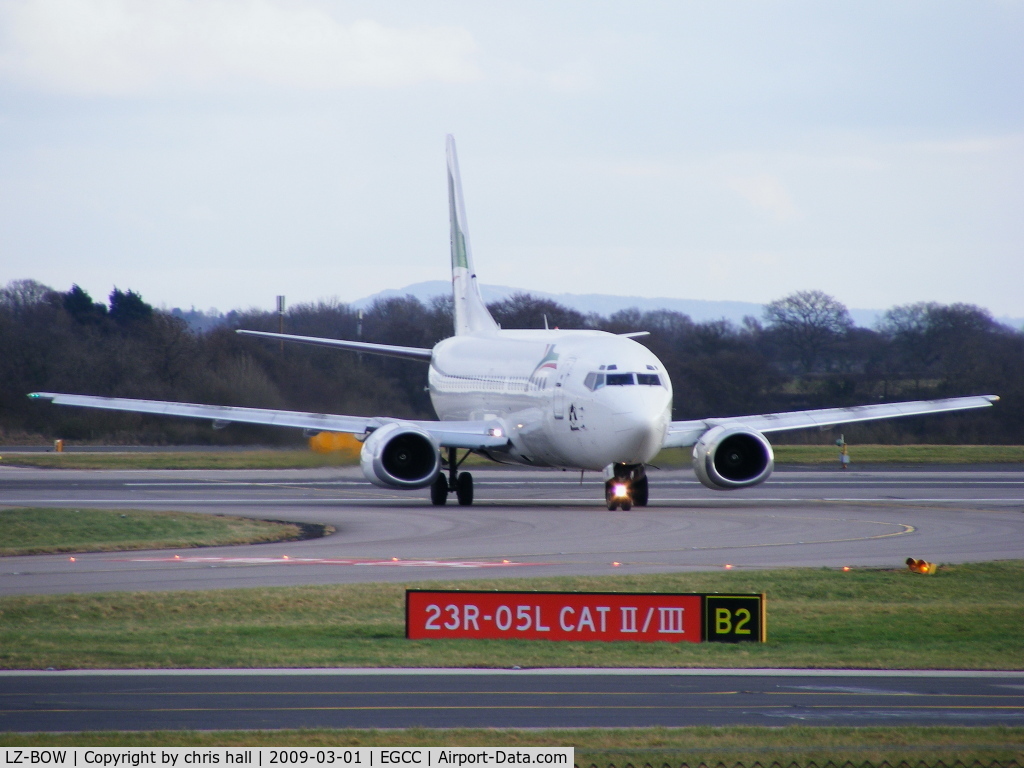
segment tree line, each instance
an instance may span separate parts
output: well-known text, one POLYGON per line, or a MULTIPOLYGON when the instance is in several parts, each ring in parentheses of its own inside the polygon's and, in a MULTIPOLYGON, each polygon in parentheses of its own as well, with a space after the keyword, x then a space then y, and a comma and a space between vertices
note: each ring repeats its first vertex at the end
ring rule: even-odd
MULTIPOLYGON (((420 362, 259 340, 234 333, 237 328, 278 331, 279 317, 275 312, 233 310, 219 326, 196 331, 179 315, 154 309, 137 292, 114 289, 104 304, 76 285, 63 293, 31 280, 18 280, 0 289, 0 441, 11 443, 59 437, 83 441, 162 444, 299 443, 298 431, 238 425, 215 431, 205 422, 65 408, 28 400, 29 391, 49 391, 311 411, 433 419, 426 387, 426 369, 420 362)), ((890 308, 872 330, 855 326, 845 305, 821 291, 801 291, 768 304, 760 318, 748 317, 740 325, 726 321, 696 322, 679 311, 628 309, 606 316, 584 313, 522 292, 488 306, 502 328, 587 328, 619 333, 649 331, 643 342, 663 361, 675 387, 674 420, 976 394, 999 394, 1003 400, 994 408, 966 414, 896 420, 844 427, 847 438, 860 442, 1024 443, 1024 332, 997 323, 986 309, 967 304, 918 303, 890 308)), ((426 347, 452 334, 452 300, 442 296, 426 303, 408 296, 379 300, 362 312, 334 300, 295 305, 283 317, 287 333, 426 347)), ((831 441, 835 435, 812 432, 784 436, 783 440, 831 441)))

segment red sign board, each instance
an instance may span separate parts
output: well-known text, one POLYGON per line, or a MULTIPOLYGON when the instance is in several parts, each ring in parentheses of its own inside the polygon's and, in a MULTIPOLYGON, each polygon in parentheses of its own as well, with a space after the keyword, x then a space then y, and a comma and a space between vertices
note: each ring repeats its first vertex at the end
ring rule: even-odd
POLYGON ((702 629, 702 596, 693 594, 567 593, 523 592, 431 591, 408 590, 406 594, 406 637, 412 639, 455 638, 493 639, 536 639, 566 641, 591 641, 700 642, 702 629))

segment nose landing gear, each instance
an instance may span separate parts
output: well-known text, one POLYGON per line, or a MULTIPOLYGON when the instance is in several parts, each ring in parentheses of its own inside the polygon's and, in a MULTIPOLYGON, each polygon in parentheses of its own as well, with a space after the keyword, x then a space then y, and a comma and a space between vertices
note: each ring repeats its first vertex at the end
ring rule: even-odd
POLYGON ((466 506, 472 505, 474 497, 473 480, 472 475, 468 472, 459 472, 458 468, 470 452, 468 451, 462 459, 457 461, 457 450, 449 447, 446 463, 450 475, 446 478, 443 472, 439 473, 431 487, 430 496, 432 504, 438 506, 446 504, 449 493, 455 492, 459 505, 466 506))
POLYGON ((648 500, 648 482, 643 465, 614 464, 606 470, 606 475, 611 475, 605 482, 605 497, 609 511, 615 511, 618 507, 627 512, 634 506, 647 506, 648 500))

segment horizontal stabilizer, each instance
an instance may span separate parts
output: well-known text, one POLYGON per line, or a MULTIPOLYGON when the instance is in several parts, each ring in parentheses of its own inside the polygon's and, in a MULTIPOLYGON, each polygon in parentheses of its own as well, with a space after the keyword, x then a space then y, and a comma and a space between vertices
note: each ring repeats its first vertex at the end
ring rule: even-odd
POLYGON ((239 329, 235 332, 242 335, 254 336, 285 341, 330 347, 347 350, 410 359, 415 359, 429 362, 432 357, 432 350, 423 348, 398 346, 318 337, 311 337, 246 330, 239 329))

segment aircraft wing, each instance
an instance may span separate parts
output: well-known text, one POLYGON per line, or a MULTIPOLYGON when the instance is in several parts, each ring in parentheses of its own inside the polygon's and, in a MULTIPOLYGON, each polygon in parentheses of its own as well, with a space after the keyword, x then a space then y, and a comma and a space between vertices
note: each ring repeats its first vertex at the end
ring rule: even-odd
POLYGON ((214 426, 224 426, 230 423, 245 423, 364 435, 388 423, 397 422, 414 425, 430 433, 442 447, 474 449, 499 449, 509 444, 502 423, 495 421, 416 421, 382 417, 365 417, 317 413, 120 398, 41 392, 29 394, 32 399, 50 400, 53 404, 129 412, 213 420, 214 426))
POLYGON ((428 362, 432 359, 432 350, 424 348, 379 344, 319 337, 312 337, 238 329, 237 334, 322 346, 326 346, 359 352, 363 352, 410 359, 416 359, 428 362))
POLYGON ((986 407, 990 406, 1000 398, 993 395, 952 398, 924 401, 916 401, 757 415, 671 422, 663 447, 685 447, 694 445, 704 432, 716 426, 744 426, 766 433, 898 417, 930 414, 986 407))

